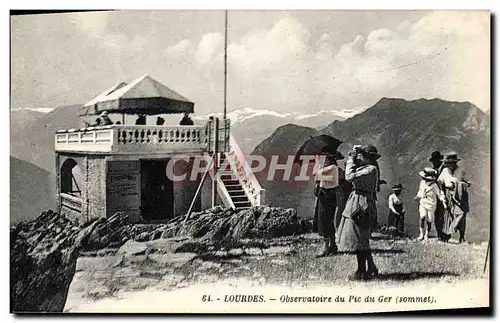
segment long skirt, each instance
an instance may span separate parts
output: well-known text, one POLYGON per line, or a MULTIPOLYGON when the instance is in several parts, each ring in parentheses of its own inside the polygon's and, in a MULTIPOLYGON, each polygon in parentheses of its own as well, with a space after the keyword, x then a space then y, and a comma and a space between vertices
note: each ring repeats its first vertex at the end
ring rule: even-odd
POLYGON ((343 216, 341 220, 337 234, 337 241, 338 250, 342 252, 353 252, 363 250, 369 250, 370 248, 369 242, 370 234, 370 228, 366 227, 358 226, 353 219, 343 216))
POLYGON ((317 198, 316 201, 315 212, 313 224, 313 232, 317 232, 321 236, 328 238, 335 238, 335 230, 338 225, 340 221, 336 221, 338 211, 337 208, 338 203, 340 208, 342 201, 337 202, 339 198, 337 192, 337 188, 332 188, 328 195, 331 198, 317 198))
POLYGON ((446 193, 448 202, 448 209, 444 211, 443 230, 443 236, 449 239, 454 232, 459 231, 465 232, 465 223, 466 213, 457 205, 451 202, 452 196, 452 191, 448 190, 446 193))
POLYGON ((359 194, 355 191, 350 194, 348 201, 347 200, 342 219, 338 228, 337 235, 337 240, 338 250, 342 252, 352 252, 370 249, 369 243, 370 233, 373 223, 373 218, 376 217, 376 208, 375 201, 372 194, 359 194), (361 207, 363 214, 361 220, 356 221, 352 218, 354 215, 361 207))

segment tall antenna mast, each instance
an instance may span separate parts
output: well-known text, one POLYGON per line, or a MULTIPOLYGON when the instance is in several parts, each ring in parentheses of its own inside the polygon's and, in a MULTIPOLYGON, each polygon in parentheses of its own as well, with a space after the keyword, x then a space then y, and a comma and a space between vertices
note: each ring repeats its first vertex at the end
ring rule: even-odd
POLYGON ((228 23, 228 12, 229 11, 225 10, 225 36, 224 41, 225 39, 224 52, 224 119, 226 119, 227 111, 227 53, 228 23))

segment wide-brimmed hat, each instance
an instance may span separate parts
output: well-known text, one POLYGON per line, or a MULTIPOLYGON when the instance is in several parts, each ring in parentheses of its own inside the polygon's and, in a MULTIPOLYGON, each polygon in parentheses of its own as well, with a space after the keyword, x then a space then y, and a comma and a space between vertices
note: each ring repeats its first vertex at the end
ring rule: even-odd
POLYGON ((393 185, 392 190, 396 191, 398 190, 402 190, 403 188, 402 184, 398 183, 399 184, 393 185))
POLYGON ((370 144, 366 144, 361 147, 361 150, 366 154, 376 159, 379 159, 381 156, 378 152, 377 148, 374 145, 370 144))
POLYGON ((424 170, 419 172, 419 176, 423 178, 423 179, 432 180, 436 180, 437 178, 437 173, 434 169, 429 167, 425 167, 424 170))
POLYGON ((452 151, 445 154, 443 161, 443 163, 455 163, 461 160, 458 158, 458 154, 456 152, 452 151))
POLYGON ((107 116, 108 114, 108 112, 107 111, 103 111, 101 114, 101 116, 107 116))
POLYGON ((444 157, 441 153, 440 151, 435 151, 431 153, 431 156, 429 160, 431 162, 435 160, 439 160, 442 161, 444 157))

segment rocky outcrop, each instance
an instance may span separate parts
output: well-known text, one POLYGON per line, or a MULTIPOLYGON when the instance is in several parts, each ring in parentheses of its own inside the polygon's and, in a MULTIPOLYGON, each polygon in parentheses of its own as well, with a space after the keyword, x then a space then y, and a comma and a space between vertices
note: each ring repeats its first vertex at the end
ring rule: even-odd
POLYGON ((69 287, 74 274, 78 255, 78 249, 74 242, 79 231, 78 227, 65 217, 51 211, 46 211, 34 220, 13 226, 10 231, 10 240, 11 244, 10 255, 10 279, 11 285, 10 310, 15 313, 24 312, 61 312, 64 307, 69 287))
POLYGON ((310 222, 306 220, 298 218, 297 213, 294 209, 287 209, 264 206, 257 206, 244 211, 236 212, 231 209, 224 209, 220 207, 216 207, 202 212, 193 213, 184 225, 185 216, 175 218, 166 225, 163 232, 162 237, 165 238, 177 236, 188 236, 206 241, 207 243, 223 247, 226 245, 230 246, 239 242, 244 239, 268 239, 278 237, 302 234, 310 231, 310 222))
POLYGON ((78 236, 77 241, 84 251, 93 251, 105 248, 116 248, 120 247, 130 240, 141 242, 153 241, 161 238, 184 237, 191 237, 183 243, 183 249, 193 252, 203 252, 208 247, 216 247, 216 248, 233 246, 245 239, 266 239, 285 236, 299 235, 310 231, 310 222, 299 218, 295 210, 264 206, 260 206, 237 212, 233 210, 217 207, 200 212, 193 213, 184 225, 185 215, 174 218, 166 224, 132 224, 125 213, 117 213, 108 219, 102 218, 86 224, 78 236))
POLYGON ((209 249, 228 249, 240 246, 264 246, 257 241, 277 237, 298 235, 310 231, 309 221, 299 219, 295 210, 262 206, 239 212, 219 207, 192 214, 184 226, 185 215, 175 218, 166 224, 133 224, 125 213, 117 213, 109 218, 95 219, 80 227, 67 218, 51 211, 44 212, 34 220, 13 226, 10 231, 11 247, 11 312, 63 312, 69 286, 75 273, 76 262, 80 251, 94 252, 98 255, 101 251, 112 250, 119 255, 131 255, 135 257, 144 253, 146 258, 157 249, 162 249, 166 256, 155 256, 160 263, 183 263, 192 259, 197 254, 203 253, 209 249), (146 241, 149 245, 146 253, 146 241))

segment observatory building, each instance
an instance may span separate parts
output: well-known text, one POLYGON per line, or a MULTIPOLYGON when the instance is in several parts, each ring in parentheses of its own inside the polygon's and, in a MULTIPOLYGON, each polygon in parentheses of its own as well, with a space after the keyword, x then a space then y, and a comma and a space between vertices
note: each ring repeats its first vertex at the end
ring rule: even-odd
POLYGON ((248 166, 244 155, 231 135, 229 119, 214 118, 199 124, 168 125, 163 122, 163 116, 194 113, 194 103, 149 76, 145 75, 131 82, 122 82, 94 98, 82 107, 79 118, 84 127, 77 129, 58 130, 55 136, 56 168, 57 174, 57 198, 59 212, 83 223, 93 218, 112 215, 117 212, 127 213, 133 220, 140 222, 168 221, 172 217, 209 208, 218 204, 239 210, 264 203, 264 191, 248 166), (226 165, 224 172, 216 170, 222 165, 226 165), (169 167, 174 176, 168 176, 169 167), (108 122, 102 122, 100 118, 105 118, 108 122))

